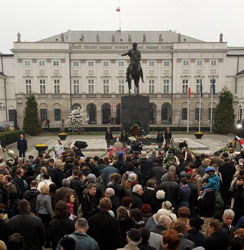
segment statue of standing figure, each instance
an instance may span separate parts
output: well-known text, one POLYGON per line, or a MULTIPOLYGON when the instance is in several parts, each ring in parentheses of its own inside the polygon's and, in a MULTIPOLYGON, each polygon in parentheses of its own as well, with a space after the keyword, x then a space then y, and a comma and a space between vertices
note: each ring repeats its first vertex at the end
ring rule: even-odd
POLYGON ((139 81, 141 77, 143 84, 144 82, 143 77, 143 73, 140 62, 141 58, 141 54, 139 50, 137 48, 137 43, 133 43, 133 48, 131 49, 126 53, 122 54, 122 56, 127 56, 127 54, 130 58, 130 63, 127 69, 126 74, 126 82, 128 82, 129 92, 130 94, 131 86, 131 81, 134 80, 134 83, 137 89, 137 94, 139 94, 139 81))
POLYGON ((19 33, 17 33, 17 41, 20 42, 21 42, 21 34, 19 33))

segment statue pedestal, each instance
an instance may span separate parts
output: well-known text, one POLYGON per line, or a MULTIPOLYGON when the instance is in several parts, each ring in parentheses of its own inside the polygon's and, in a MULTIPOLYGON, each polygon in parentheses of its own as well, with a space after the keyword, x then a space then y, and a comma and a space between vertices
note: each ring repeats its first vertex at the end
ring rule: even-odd
POLYGON ((140 123, 141 127, 145 132, 145 134, 149 134, 150 111, 150 105, 149 98, 148 96, 134 95, 128 95, 130 96, 125 96, 121 97, 121 125, 122 129, 125 129, 128 133, 132 124, 132 123, 136 122, 140 123))

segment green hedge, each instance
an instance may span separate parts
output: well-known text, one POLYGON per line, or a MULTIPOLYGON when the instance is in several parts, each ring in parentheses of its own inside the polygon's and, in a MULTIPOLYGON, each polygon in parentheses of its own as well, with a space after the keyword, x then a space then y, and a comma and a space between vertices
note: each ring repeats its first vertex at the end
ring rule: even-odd
POLYGON ((0 132, 0 140, 2 145, 6 146, 17 141, 21 133, 23 133, 23 131, 21 130, 17 130, 15 131, 8 131, 0 132))

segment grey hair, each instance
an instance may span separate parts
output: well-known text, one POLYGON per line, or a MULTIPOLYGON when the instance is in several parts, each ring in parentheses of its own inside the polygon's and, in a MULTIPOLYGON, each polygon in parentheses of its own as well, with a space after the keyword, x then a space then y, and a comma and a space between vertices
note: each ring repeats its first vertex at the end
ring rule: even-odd
POLYGON ((136 184, 133 188, 132 190, 135 194, 136 193, 142 189, 142 186, 140 184, 136 184))
POLYGON ((169 216, 167 215, 160 215, 160 217, 158 219, 158 223, 162 225, 163 224, 167 222, 167 221, 170 222, 171 222, 171 220, 169 216))
POLYGON ((109 194, 111 197, 115 195, 115 192, 113 188, 107 188, 105 192, 109 194))
POLYGON ((62 185, 65 186, 69 186, 70 184, 70 180, 66 178, 62 180, 62 185))
POLYGON ((223 216, 228 215, 232 216, 233 218, 235 215, 235 214, 233 210, 231 209, 225 209, 223 215, 223 216))
POLYGON ((88 226, 88 221, 84 218, 80 218, 75 222, 75 226, 77 226, 79 228, 87 228, 88 226))

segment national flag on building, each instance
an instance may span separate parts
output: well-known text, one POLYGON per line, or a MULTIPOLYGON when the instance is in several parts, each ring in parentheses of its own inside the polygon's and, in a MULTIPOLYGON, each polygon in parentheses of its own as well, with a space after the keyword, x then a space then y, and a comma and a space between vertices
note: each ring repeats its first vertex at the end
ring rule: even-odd
POLYGON ((200 81, 200 96, 202 99, 203 92, 202 94, 203 90, 202 83, 202 78, 200 81))
POLYGON ((213 77, 212 82, 212 92, 214 96, 215 94, 215 79, 213 77))
POLYGON ((189 86, 188 91, 188 98, 190 101, 191 93, 191 88, 189 86))
POLYGON ((120 12, 120 7, 117 7, 116 10, 116 12, 120 12))
POLYGON ((240 137, 236 136, 235 136, 236 140, 240 143, 241 147, 244 148, 244 142, 240 137))

